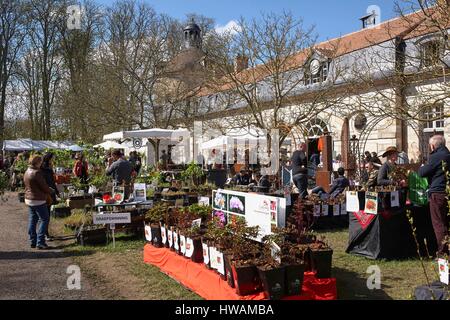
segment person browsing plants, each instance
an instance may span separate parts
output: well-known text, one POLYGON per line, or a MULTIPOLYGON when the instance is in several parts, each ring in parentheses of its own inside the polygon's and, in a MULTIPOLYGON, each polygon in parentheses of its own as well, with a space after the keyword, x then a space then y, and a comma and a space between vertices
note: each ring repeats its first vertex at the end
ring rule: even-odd
POLYGON ((428 163, 420 167, 418 172, 420 176, 428 178, 429 186, 428 194, 430 205, 430 211, 433 227, 438 244, 438 254, 442 254, 449 253, 449 247, 445 248, 444 241, 449 234, 449 227, 448 204, 446 197, 446 174, 444 170, 450 170, 450 152, 445 145, 445 138, 441 135, 435 135, 429 139, 429 146, 431 151, 428 163))
POLYGON ((130 187, 132 172, 133 169, 131 163, 124 158, 120 150, 114 150, 112 153, 112 157, 108 161, 108 167, 106 171, 106 175, 111 176, 115 185, 117 186, 124 185, 125 189, 125 198, 128 198, 130 191, 130 187))
POLYGON ((49 213, 47 205, 47 201, 51 196, 51 190, 45 180, 40 168, 43 161, 41 156, 33 156, 29 162, 29 166, 24 175, 25 195, 25 202, 29 209, 29 222, 28 231, 31 248, 48 249, 45 239, 49 221, 49 213), (40 225, 36 235, 36 228, 39 221, 40 225))
POLYGON ((87 161, 84 160, 84 156, 80 153, 77 153, 75 157, 75 164, 74 162, 73 172, 74 176, 78 178, 82 184, 86 184, 88 179, 88 165, 87 161))

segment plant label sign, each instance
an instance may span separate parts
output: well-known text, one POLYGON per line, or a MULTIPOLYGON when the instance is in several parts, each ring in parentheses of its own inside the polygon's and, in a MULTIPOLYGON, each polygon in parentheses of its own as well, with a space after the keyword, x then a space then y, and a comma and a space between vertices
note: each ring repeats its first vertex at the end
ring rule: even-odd
POLYGON ((440 281, 445 284, 449 285, 449 261, 445 259, 440 258, 439 260, 438 258, 439 273, 440 277, 440 281))
POLYGON ((360 205, 359 204, 359 200, 358 195, 356 191, 347 191, 346 194, 346 208, 348 212, 357 212, 361 209, 359 209, 360 205))
POLYGON ((314 206, 314 209, 313 214, 315 217, 319 217, 321 214, 321 208, 320 204, 318 204, 314 206))
POLYGON ((93 223, 96 224, 126 224, 131 223, 131 217, 130 213, 119 213, 105 212, 101 212, 103 213, 95 214, 93 216, 93 223))
POLYGON ((134 199, 137 201, 145 201, 147 200, 146 195, 146 184, 144 183, 135 183, 134 186, 134 199))
POLYGON ((165 244, 166 244, 167 240, 166 228, 163 226, 161 226, 161 233, 162 243, 165 244))
POLYGON ((390 193, 391 203, 391 207, 398 207, 400 206, 399 199, 399 192, 397 191, 393 191, 390 193))
POLYGON ((184 235, 180 235, 180 249, 181 253, 185 254, 186 250, 186 239, 184 235))
POLYGON ((370 214, 377 214, 378 212, 378 193, 374 192, 366 192, 365 199, 365 213, 370 214))
POLYGON ((339 216, 341 213, 340 206, 339 204, 335 204, 334 206, 333 204, 333 215, 335 216, 339 216))
POLYGON ((112 192, 112 198, 118 203, 122 203, 125 199, 124 200, 125 195, 125 191, 124 187, 116 186, 114 186, 112 192))
POLYGON ((329 210, 329 205, 327 204, 322 204, 322 210, 321 215, 324 216, 328 216, 329 210))
POLYGON ((225 271, 224 262, 223 253, 221 252, 216 252, 216 262, 217 270, 220 274, 225 275, 225 271))
POLYGON ((216 269, 217 269, 216 256, 216 251, 215 247, 209 247, 209 254, 210 264, 211 268, 216 269))
POLYGON ((281 248, 274 242, 272 242, 271 245, 271 255, 273 259, 279 263, 281 263, 281 248))
POLYGON ((209 248, 207 244, 206 243, 202 243, 203 258, 204 264, 209 264, 209 248))
POLYGON ((197 226, 195 227, 200 227, 201 225, 201 218, 197 219, 196 219, 192 221, 192 227, 197 226))
POLYGON ((209 204, 209 197, 202 197, 204 196, 200 197, 198 203, 200 204, 198 205, 205 206, 209 206, 210 202, 209 204))
POLYGON ((179 250, 179 247, 178 234, 175 230, 173 233, 173 244, 174 242, 173 246, 175 250, 179 250))
POLYGON ((186 238, 185 252, 185 256, 189 258, 191 258, 194 250, 193 240, 190 238, 186 238))
POLYGON ((345 203, 341 203, 340 205, 341 215, 345 215, 347 214, 346 205, 345 203))
POLYGON ((145 237, 147 241, 151 242, 152 240, 152 236, 151 227, 147 225, 145 227, 145 237))

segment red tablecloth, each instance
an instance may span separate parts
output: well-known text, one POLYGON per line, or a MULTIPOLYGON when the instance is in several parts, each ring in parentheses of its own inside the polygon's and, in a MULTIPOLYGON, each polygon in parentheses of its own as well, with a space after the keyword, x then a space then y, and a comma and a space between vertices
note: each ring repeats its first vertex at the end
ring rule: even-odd
MULTIPOLYGON (((226 281, 222 280, 216 272, 208 269, 201 263, 195 263, 190 260, 185 258, 166 248, 156 248, 151 245, 147 244, 144 247, 144 262, 156 266, 162 271, 178 281, 191 290, 207 300, 264 300, 264 295, 262 292, 254 295, 240 296, 230 287, 226 281)), ((337 299, 336 278, 322 279, 317 279, 313 272, 305 272, 302 294, 297 296, 284 297, 285 300, 333 300, 337 299)))

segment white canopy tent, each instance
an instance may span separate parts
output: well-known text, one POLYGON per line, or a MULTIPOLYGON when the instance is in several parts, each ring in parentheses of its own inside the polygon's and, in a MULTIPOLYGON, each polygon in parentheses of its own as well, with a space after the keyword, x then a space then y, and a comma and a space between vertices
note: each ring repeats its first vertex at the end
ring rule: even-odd
POLYGON ((139 130, 129 131, 124 131, 116 132, 102 136, 104 141, 111 140, 117 140, 122 141, 126 139, 141 138, 165 140, 165 139, 177 141, 178 137, 181 135, 189 134, 189 131, 184 129, 171 130, 167 129, 152 128, 152 129, 139 130))
POLYGON ((105 142, 95 145, 94 144, 94 148, 102 148, 107 150, 112 149, 125 149, 126 147, 126 146, 121 144, 114 141, 105 141, 105 142))
POLYGON ((59 142, 38 140, 24 139, 19 139, 17 140, 5 140, 3 143, 3 148, 2 148, 4 152, 9 151, 34 151, 32 150, 41 151, 47 149, 52 149, 73 150, 70 148, 81 147, 65 142, 59 142))

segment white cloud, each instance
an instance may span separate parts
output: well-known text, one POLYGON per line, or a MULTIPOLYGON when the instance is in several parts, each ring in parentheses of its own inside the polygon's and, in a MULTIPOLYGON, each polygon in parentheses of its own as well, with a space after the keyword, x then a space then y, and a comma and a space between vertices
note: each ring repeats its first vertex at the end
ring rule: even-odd
POLYGON ((215 30, 217 33, 221 34, 228 33, 235 34, 239 32, 240 31, 240 27, 236 21, 235 20, 231 20, 225 25, 224 26, 220 25, 216 25, 215 30))

